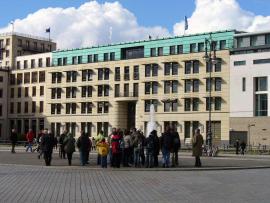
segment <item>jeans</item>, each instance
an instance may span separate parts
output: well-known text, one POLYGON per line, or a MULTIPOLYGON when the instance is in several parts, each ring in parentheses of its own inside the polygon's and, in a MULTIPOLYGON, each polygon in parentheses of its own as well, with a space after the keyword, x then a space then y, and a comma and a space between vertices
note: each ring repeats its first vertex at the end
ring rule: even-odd
POLYGON ((152 168, 154 165, 154 158, 152 150, 148 150, 147 148, 146 153, 146 167, 148 167, 152 168))
POLYGON ((134 159, 135 167, 142 165, 146 164, 145 163, 145 159, 144 150, 143 148, 139 149, 141 148, 134 148, 134 159))
POLYGON ((52 156, 52 152, 50 151, 45 151, 44 154, 44 158, 46 166, 50 166, 51 164, 52 156))
POLYGON ((32 153, 32 143, 30 142, 29 141, 26 149, 26 152, 28 152, 29 148, 32 153))
POLYGON ((80 151, 80 161, 82 166, 85 166, 87 161, 86 159, 87 157, 87 151, 80 151))
POLYGON ((72 158, 73 153, 67 153, 68 162, 69 166, 71 166, 72 158))
POLYGON ((170 163, 170 151, 168 149, 164 148, 162 149, 163 159, 163 163, 165 167, 169 167, 170 163))
POLYGON ((103 168, 107 168, 107 155, 105 156, 101 156, 101 167, 103 168))
POLYGON ((178 151, 174 152, 173 151, 171 159, 172 163, 172 166, 178 166, 178 151))

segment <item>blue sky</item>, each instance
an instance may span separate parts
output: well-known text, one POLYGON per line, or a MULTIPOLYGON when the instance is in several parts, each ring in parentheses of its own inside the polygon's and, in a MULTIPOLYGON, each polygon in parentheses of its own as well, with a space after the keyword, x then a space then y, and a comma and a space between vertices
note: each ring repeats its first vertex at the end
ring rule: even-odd
MULTIPOLYGON (((194 0, 118 0, 122 5, 133 13, 134 13, 137 18, 139 24, 145 26, 150 26, 159 25, 167 28, 170 32, 173 28, 173 25, 177 22, 181 21, 185 15, 190 16, 195 9, 194 0)), ((76 8, 88 0, 1 0, 0 27, 6 26, 11 20, 19 18, 25 18, 29 14, 34 12, 40 9, 50 7, 62 7, 64 8, 74 6, 76 8)), ((250 11, 258 15, 270 15, 270 0, 238 0, 238 2, 243 9, 250 11)), ((101 3, 105 2, 105 0, 99 0, 97 1, 101 3)), ((108 2, 115 2, 110 0, 106 0, 108 2)))

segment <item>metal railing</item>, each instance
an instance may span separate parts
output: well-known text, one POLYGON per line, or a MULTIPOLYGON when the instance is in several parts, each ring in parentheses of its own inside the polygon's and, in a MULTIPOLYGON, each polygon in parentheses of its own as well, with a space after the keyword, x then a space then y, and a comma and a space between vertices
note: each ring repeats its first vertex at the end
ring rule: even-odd
POLYGON ((138 97, 138 92, 122 92, 120 93, 116 93, 115 96, 116 98, 121 97, 138 97))

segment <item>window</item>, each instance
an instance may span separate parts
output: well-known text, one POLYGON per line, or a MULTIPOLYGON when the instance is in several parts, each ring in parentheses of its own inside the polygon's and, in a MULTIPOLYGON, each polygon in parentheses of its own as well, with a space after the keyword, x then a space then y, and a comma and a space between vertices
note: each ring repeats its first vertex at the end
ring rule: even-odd
POLYGON ((195 111, 199 111, 199 98, 193 98, 192 103, 192 110, 195 111))
POLYGON ((268 59, 261 59, 253 60, 253 64, 265 64, 270 63, 270 58, 268 59))
POLYGON ((203 52, 205 48, 204 47, 205 44, 203 43, 198 43, 198 52, 203 52))
POLYGON ((199 62, 200 61, 197 60, 193 61, 193 73, 196 74, 194 73, 199 73, 199 62))
POLYGON ((24 60, 24 69, 27 69, 28 67, 28 61, 26 60, 24 60))
POLYGON ((71 108, 72 112, 71 110, 72 114, 76 114, 76 110, 77 106, 76 103, 73 103, 71 104, 71 108))
POLYGON ((260 46, 265 45, 265 35, 258 35, 254 36, 251 36, 251 46, 260 46))
POLYGON ((220 43, 220 50, 222 50, 226 49, 226 40, 221 40, 220 43))
POLYGON ((266 34, 265 37, 265 44, 268 45, 270 44, 270 34, 266 34))
POLYGON ((98 69, 98 80, 103 80, 103 70, 104 72, 103 68, 99 68, 101 69, 98 69))
POLYGON ((40 83, 45 82, 45 71, 40 71, 39 74, 39 81, 40 83))
POLYGON ((171 65, 171 63, 165 63, 164 66, 164 75, 170 75, 171 65))
POLYGON ((104 80, 109 80, 110 69, 108 68, 104 68, 104 80))
POLYGON ((256 94, 255 97, 255 116, 267 116, 268 114, 268 95, 266 94, 256 94))
POLYGON ((206 82, 206 91, 209 92, 210 91, 210 87, 212 91, 212 83, 209 77, 208 79, 207 77, 206 82))
POLYGON ((22 84, 23 78, 23 74, 22 73, 18 73, 17 76, 17 85, 18 85, 22 84))
POLYGON ((20 98, 21 98, 22 92, 22 88, 20 87, 18 87, 17 97, 20 98))
POLYGON ((145 94, 150 94, 151 90, 151 82, 146 82, 145 85, 145 94))
POLYGON ((32 113, 36 113, 36 102, 34 101, 32 101, 32 113))
POLYGON ((35 59, 32 59, 31 62, 31 68, 35 68, 35 59))
POLYGON ((82 70, 82 81, 92 81, 93 71, 91 70, 82 70))
POLYGON ((44 102, 42 101, 40 101, 39 106, 39 113, 43 113, 44 109, 44 102))
POLYGON ((138 83, 134 83, 133 86, 133 97, 138 97, 139 93, 139 87, 138 83))
POLYGON ((172 75, 178 75, 178 72, 179 64, 175 62, 173 62, 172 65, 172 75))
POLYGON ((29 87, 25 87, 24 89, 25 97, 29 97, 29 87))
POLYGON ((145 77, 150 77, 151 75, 151 64, 147 64, 146 66, 145 64, 145 77))
POLYGON ((114 61, 115 59, 115 52, 111 52, 110 55, 110 61, 114 61))
POLYGON ((171 104, 171 102, 164 102, 164 112, 170 112, 171 104))
POLYGON ((157 110, 158 100, 152 99, 154 100, 145 100, 145 112, 150 112, 150 108, 151 104, 153 104, 155 109, 155 112, 157 112, 157 110))
POLYGON ((51 114, 54 115, 55 114, 56 104, 51 104, 51 114))
POLYGON ((139 66, 134 66, 133 69, 133 79, 135 80, 139 80, 139 66))
POLYGON ((169 94, 170 92, 171 86, 171 82, 169 81, 164 81, 164 92, 165 94, 169 94))
POLYGON ((221 104, 222 100, 221 97, 215 97, 215 110, 221 110, 221 104))
POLYGON ((75 64, 77 64, 77 56, 73 56, 72 58, 72 62, 73 66, 75 64))
POLYGON ((158 56, 163 56, 163 47, 158 47, 158 56))
POLYGON ((67 71, 66 74, 66 79, 67 77, 66 82, 76 82, 77 80, 77 72, 75 71, 67 71))
POLYGON ((158 94, 158 82, 152 82, 152 94, 158 94))
POLYGON ((178 45, 177 48, 177 53, 179 54, 183 54, 183 45, 178 45))
POLYGON ((190 53, 195 53, 196 51, 196 43, 192 43, 191 45, 190 43, 190 53))
POLYGON ((87 57, 87 61, 88 63, 92 63, 93 61, 93 56, 92 55, 88 55, 87 57))
POLYGON ((184 101, 184 110, 187 111, 191 111, 191 98, 185 98, 184 101))
POLYGON ((121 77, 120 79, 121 76, 120 75, 120 67, 115 67, 115 81, 120 81, 121 77))
POLYGON ((176 81, 172 81, 172 93, 178 93, 178 81, 174 80, 176 81))
POLYGON ((185 139, 189 139, 191 136, 191 122, 189 121, 185 121, 184 124, 184 135, 185 139))
POLYGON ((196 79, 194 79, 193 82, 193 92, 199 92, 199 88, 200 80, 196 79))
POLYGON ((36 87, 34 85, 32 88, 32 96, 35 97, 36 95, 36 87))
POLYGON ((156 48, 151 48, 150 51, 151 58, 152 57, 156 56, 156 48))
POLYGON ((44 86, 40 86, 40 96, 44 96, 44 86))
POLYGON ((176 52, 175 46, 170 46, 170 55, 174 55, 176 52))
POLYGON ((191 74, 192 62, 190 61, 186 61, 185 64, 185 74, 191 74))
POLYGON ((234 61, 234 66, 239 66, 246 65, 246 61, 234 61))
POLYGON ((24 113, 28 113, 28 102, 25 102, 24 105, 24 113))
POLYGON ((267 89, 268 84, 267 77, 259 77, 255 78, 255 88, 256 92, 261 91, 267 91, 268 87, 267 89))
POLYGON ((16 83, 16 78, 15 74, 10 74, 10 85, 15 85, 16 83))
POLYGON ((158 64, 154 63, 153 65, 152 63, 152 76, 158 76, 158 68, 159 68, 158 64))
POLYGON ((98 54, 94 54, 94 62, 98 62, 98 54))
POLYGON ((24 84, 26 84, 30 83, 30 73, 24 73, 24 84))
POLYGON ((14 103, 12 101, 10 104, 10 114, 13 114, 14 112, 14 103))
POLYGON ((37 83, 38 81, 38 72, 32 72, 31 82, 33 83, 37 83))
POLYGON ((124 80, 129 80, 130 78, 129 70, 129 66, 125 66, 124 69, 124 80))
POLYGON ((129 84, 124 84, 124 97, 129 97, 130 96, 129 93, 129 84))
POLYGON ((215 72, 221 72, 222 60, 221 59, 217 59, 217 63, 215 65, 215 72))
POLYGON ((104 53, 103 55, 104 61, 108 61, 109 60, 109 56, 108 53, 104 53))
POLYGON ((57 61, 57 66, 62 66, 62 58, 58 58, 57 61))
POLYGON ((210 97, 206 97, 206 111, 209 111, 211 107, 212 110, 212 102, 213 98, 210 99, 210 97), (210 103, 210 101, 211 101, 211 102, 210 103))
POLYGON ((136 47, 122 48, 121 51, 121 59, 128 59, 143 58, 144 56, 144 46, 138 46, 140 47, 136 47))
POLYGON ((242 91, 245 92, 246 90, 246 78, 242 78, 242 91))
POLYGON ((215 78, 215 91, 221 91, 222 81, 222 79, 220 78, 215 78))
POLYGON ((17 66, 16 64, 17 69, 21 69, 20 62, 21 61, 17 61, 17 66))
POLYGON ((78 64, 82 64, 82 56, 78 56, 78 64))
POLYGON ((17 113, 20 114, 21 112, 21 102, 18 102, 17 105, 17 113))
POLYGON ((12 88, 11 87, 10 98, 14 98, 15 94, 15 90, 16 89, 12 88))
POLYGON ((43 60, 44 59, 40 58, 38 60, 38 67, 43 67, 43 60))
POLYGON ((185 93, 191 92, 192 90, 192 80, 185 80, 185 93))
POLYGON ((109 113, 109 102, 98 102, 97 105, 97 113, 109 113))
POLYGON ((3 96, 3 89, 0 89, 0 98, 4 97, 3 96))
POLYGON ((115 88, 114 89, 115 93, 115 97, 119 97, 120 95, 120 85, 119 84, 115 84, 115 88))
POLYGON ((46 67, 50 67, 51 65, 50 58, 48 56, 46 59, 46 67))

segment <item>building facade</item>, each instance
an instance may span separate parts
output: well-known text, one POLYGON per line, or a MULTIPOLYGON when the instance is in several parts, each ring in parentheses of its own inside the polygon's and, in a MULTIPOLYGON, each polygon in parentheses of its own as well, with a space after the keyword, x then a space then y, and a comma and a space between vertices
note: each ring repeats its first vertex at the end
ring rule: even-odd
POLYGON ((230 133, 233 138, 231 140, 238 138, 246 140, 249 144, 258 146, 259 144, 264 145, 270 145, 270 139, 269 134, 270 130, 269 125, 270 119, 269 98, 270 84, 269 79, 270 81, 270 32, 262 32, 260 33, 251 33, 235 34, 235 43, 234 48, 231 53, 230 88, 230 133))

